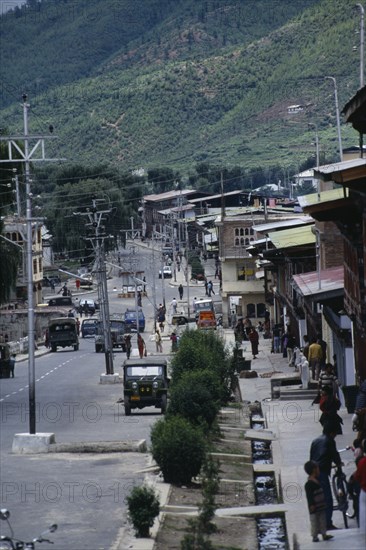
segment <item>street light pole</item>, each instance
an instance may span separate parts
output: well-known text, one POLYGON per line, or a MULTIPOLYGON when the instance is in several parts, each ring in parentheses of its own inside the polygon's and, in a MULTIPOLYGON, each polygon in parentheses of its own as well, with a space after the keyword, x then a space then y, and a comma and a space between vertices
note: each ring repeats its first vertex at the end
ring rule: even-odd
POLYGON ((360 10, 361 17, 360 24, 360 87, 361 89, 364 85, 364 9, 362 5, 363 4, 357 3, 356 5, 360 10))
POLYGON ((338 134, 338 143, 340 160, 342 163, 343 157, 343 152, 341 134, 340 118, 338 100, 337 86, 335 77, 330 76, 326 76, 325 79, 333 80, 334 88, 335 105, 336 111, 337 132, 338 134))

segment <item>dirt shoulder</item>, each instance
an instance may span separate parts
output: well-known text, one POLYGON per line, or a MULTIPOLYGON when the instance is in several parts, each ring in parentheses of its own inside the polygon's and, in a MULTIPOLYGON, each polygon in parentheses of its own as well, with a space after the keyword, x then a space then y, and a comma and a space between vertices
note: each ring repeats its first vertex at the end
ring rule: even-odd
MULTIPOLYGON (((221 412, 219 420, 220 426, 220 435, 213 443, 213 457, 219 461, 219 490, 215 500, 218 508, 234 508, 240 506, 249 506, 255 504, 255 498, 253 480, 253 468, 251 462, 251 443, 244 439, 244 430, 250 427, 250 409, 244 405, 235 403, 235 407, 229 407, 221 412)), ((198 480, 188 486, 172 487, 167 505, 164 508, 164 516, 154 545, 155 550, 168 550, 180 549, 180 545, 184 535, 190 531, 188 520, 196 512, 202 500, 201 486, 198 480)), ((254 550, 258 548, 256 519, 250 517, 215 517, 214 522, 218 531, 209 536, 214 548, 225 550, 254 550)))

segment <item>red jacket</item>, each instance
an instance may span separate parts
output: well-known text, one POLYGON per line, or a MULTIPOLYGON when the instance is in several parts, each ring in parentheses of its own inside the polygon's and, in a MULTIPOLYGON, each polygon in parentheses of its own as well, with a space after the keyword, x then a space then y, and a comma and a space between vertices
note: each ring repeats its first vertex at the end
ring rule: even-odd
POLYGON ((354 479, 359 482, 360 485, 362 490, 366 492, 366 457, 362 457, 359 461, 357 465, 357 469, 354 475, 354 479))

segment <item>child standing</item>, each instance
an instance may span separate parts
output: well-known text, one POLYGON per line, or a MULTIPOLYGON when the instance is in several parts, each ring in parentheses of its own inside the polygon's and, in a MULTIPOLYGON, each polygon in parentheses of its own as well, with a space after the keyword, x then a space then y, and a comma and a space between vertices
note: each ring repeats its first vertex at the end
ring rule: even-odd
POLYGON ((305 485, 305 490, 309 509, 311 529, 312 541, 317 542, 319 541, 318 534, 322 534, 323 540, 329 540, 333 538, 333 536, 326 533, 326 506, 324 493, 318 479, 319 477, 319 467, 317 462, 311 460, 305 463, 304 468, 309 477, 305 485))

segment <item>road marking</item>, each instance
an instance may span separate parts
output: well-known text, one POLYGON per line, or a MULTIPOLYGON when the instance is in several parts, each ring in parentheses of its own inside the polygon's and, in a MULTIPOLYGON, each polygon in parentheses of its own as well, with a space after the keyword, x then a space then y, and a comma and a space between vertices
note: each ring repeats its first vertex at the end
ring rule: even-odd
MULTIPOLYGON (((58 369, 73 362, 76 358, 77 359, 83 358, 89 355, 85 353, 83 354, 77 356, 79 357, 73 357, 73 358, 63 362, 56 366, 54 368, 47 372, 39 378, 36 379, 36 382, 39 382, 49 375, 56 371, 58 369)), ((18 390, 14 391, 10 394, 5 395, 4 397, 0 399, 0 403, 7 399, 13 395, 15 395, 29 388, 29 384, 25 385, 27 386, 18 389, 18 390)))

